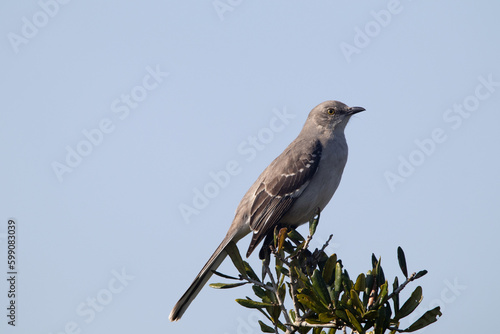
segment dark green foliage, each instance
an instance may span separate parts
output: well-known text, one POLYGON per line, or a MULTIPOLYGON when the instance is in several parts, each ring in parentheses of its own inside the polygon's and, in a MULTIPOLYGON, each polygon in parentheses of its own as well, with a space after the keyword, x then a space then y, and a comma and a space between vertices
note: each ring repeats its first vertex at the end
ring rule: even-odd
POLYGON ((316 333, 321 334, 334 333, 338 330, 349 328, 353 333, 382 333, 411 332, 421 329, 434 322, 442 315, 438 307, 427 312, 406 329, 399 328, 400 320, 413 312, 422 301, 422 288, 418 285, 409 298, 400 306, 400 293, 407 284, 425 275, 428 272, 424 270, 408 275, 407 264, 403 250, 399 246, 397 252, 399 265, 406 280, 400 285, 396 276, 390 290, 381 263, 381 259, 372 254, 372 267, 366 274, 360 273, 353 282, 336 254, 329 256, 323 251, 327 245, 312 252, 308 250, 308 246, 319 220, 319 214, 311 221, 309 231, 311 235, 305 239, 297 231, 284 229, 275 230, 274 241, 271 246, 271 253, 275 261, 274 275, 269 267, 269 258, 263 261, 262 279, 258 277, 248 263, 242 260, 237 248, 233 243, 226 249, 239 273, 239 278, 216 273, 225 278, 243 281, 238 283, 227 284, 223 283, 211 284, 214 288, 232 288, 251 283, 257 301, 247 298, 236 300, 243 307, 258 309, 268 320, 270 324, 259 321, 262 333, 316 333))

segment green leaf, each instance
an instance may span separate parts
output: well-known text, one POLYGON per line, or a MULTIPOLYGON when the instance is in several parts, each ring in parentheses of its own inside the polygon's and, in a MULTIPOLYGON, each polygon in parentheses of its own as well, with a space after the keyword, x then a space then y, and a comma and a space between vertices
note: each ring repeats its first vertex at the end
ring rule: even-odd
MULTIPOLYGON (((265 289, 265 292, 267 296, 267 298, 263 299, 263 302, 276 303, 277 303, 277 299, 275 294, 274 291, 267 289, 265 289)), ((272 287, 272 285, 269 281, 266 285, 272 287)))
POLYGON ((320 212, 319 208, 318 208, 315 215, 309 222, 309 235, 312 236, 315 234, 316 229, 319 222, 320 216, 320 212))
POLYGON ((427 270, 423 270, 421 271, 420 271, 416 274, 414 279, 416 279, 420 278, 428 273, 428 271, 427 270))
POLYGON ((289 276, 289 270, 286 268, 282 266, 276 266, 277 273, 284 274, 282 275, 289 276))
POLYGON ((260 326, 262 332, 267 333, 275 333, 275 332, 274 328, 267 325, 260 320, 258 322, 260 326))
MULTIPOLYGON (((395 314, 399 312, 399 294, 394 294, 393 298, 395 314)), ((399 286, 399 283, 398 278, 396 275, 393 285, 393 292, 396 291, 399 286)))
POLYGON ((442 315, 441 311, 439 306, 429 311, 428 311, 421 317, 406 329, 402 331, 405 332, 411 332, 422 329, 423 328, 437 321, 442 315))
POLYGON ((392 311, 391 307, 389 303, 385 303, 383 307, 384 307, 386 316, 386 320, 387 320, 385 325, 387 328, 390 324, 390 322, 392 315, 392 311))
POLYGON ((364 314, 366 310, 361 301, 357 292, 353 289, 351 290, 350 291, 350 295, 352 302, 353 306, 360 312, 360 316, 364 314))
POLYGON ((313 254, 313 257, 315 253, 316 254, 318 255, 315 255, 317 259, 318 266, 320 269, 322 271, 326 263, 326 262, 329 258, 329 256, 323 251, 319 251, 316 249, 313 254), (315 252, 318 251, 317 253, 315 252))
POLYGON ((279 306, 275 305, 272 307, 268 307, 267 310, 271 316, 273 324, 276 324, 276 326, 279 322, 279 317, 281 313, 281 310, 279 306))
POLYGON ((385 303, 387 295, 388 295, 388 282, 385 282, 385 283, 381 285, 379 294, 375 304, 377 306, 379 306, 385 303))
POLYGON ((305 285, 309 285, 309 281, 308 277, 304 274, 300 268, 296 266, 294 266, 296 272, 298 277, 305 285))
POLYGON ((317 268, 313 273, 312 277, 312 281, 313 285, 312 286, 314 291, 327 306, 331 303, 330 296, 328 292, 327 287, 325 283, 321 274, 317 268))
POLYGON ((367 307, 374 282, 374 277, 371 271, 368 271, 365 280, 365 290, 363 296, 363 303, 366 309, 367 307))
POLYGON ((293 253, 295 250, 295 248, 289 240, 285 240, 284 247, 284 251, 288 253, 289 254, 293 253))
POLYGON ((351 281, 347 270, 345 268, 344 271, 342 275, 342 282, 344 290, 345 291, 349 292, 353 287, 354 285, 352 281, 351 281))
POLYGON ((375 320, 377 318, 378 312, 377 310, 371 310, 369 311, 364 314, 364 318, 368 320, 375 320))
POLYGON ((275 304, 268 303, 264 303, 255 301, 248 299, 236 299, 236 302, 243 306, 247 308, 260 309, 267 307, 273 307, 274 305, 275 304))
POLYGON ((279 321, 275 324, 281 331, 286 332, 287 330, 287 328, 279 321))
POLYGON ((384 272, 382 267, 381 266, 381 258, 380 258, 377 264, 376 268, 375 272, 376 271, 377 284, 380 286, 386 281, 385 278, 384 272))
POLYGON ((322 275, 324 280, 327 285, 331 285, 333 282, 334 278, 335 268, 337 260, 337 256, 336 254, 332 254, 328 259, 325 264, 322 275))
POLYGON ((232 241, 231 240, 225 248, 226 251, 230 257, 234 265, 239 272, 243 277, 247 277, 247 275, 244 264, 236 244, 232 241))
POLYGON ((378 313, 377 317, 375 321, 374 332, 376 334, 383 334, 385 331, 385 325, 387 321, 385 309, 382 307, 378 309, 378 313))
POLYGON ((286 296, 286 286, 287 285, 283 284, 282 285, 278 287, 278 294, 281 301, 284 301, 286 296))
POLYGON ((294 229, 293 229, 288 232, 288 238, 298 245, 304 241, 305 241, 304 237, 298 232, 294 229))
POLYGON ((251 267, 248 262, 244 261, 243 262, 243 263, 246 275, 252 279, 260 282, 260 280, 258 276, 255 273, 251 267))
POLYGON ((322 323, 327 323, 336 319, 336 318, 331 312, 327 312, 325 313, 320 313, 318 316, 319 321, 322 323))
POLYGON ((355 328, 358 333, 364 333, 364 332, 359 322, 356 318, 350 311, 346 309, 347 310, 345 310, 350 322, 351 322, 352 326, 355 328))
POLYGON ((263 255, 264 255, 264 259, 262 259, 262 267, 261 271, 262 277, 262 281, 264 281, 266 277, 267 273, 267 270, 265 269, 269 268, 271 252, 267 251, 265 251, 263 255))
POLYGON ((227 279, 238 280, 240 280, 240 278, 237 278, 232 276, 226 275, 217 271, 213 270, 212 273, 216 275, 227 279))
POLYGON ((372 259, 371 257, 372 263, 372 268, 376 268, 378 261, 374 253, 372 253, 372 259))
POLYGON ((396 321, 405 317, 412 313, 420 303, 422 300, 422 290, 421 286, 417 286, 417 287, 413 292, 409 298, 403 305, 399 311, 395 316, 394 320, 396 321))
POLYGON ((308 317, 302 320, 306 321, 309 324, 323 324, 323 322, 315 318, 311 317, 308 317))
POLYGON ((342 282, 342 267, 339 261, 336 263, 335 274, 334 289, 337 297, 341 290, 342 282))
POLYGON ((262 299, 267 298, 267 295, 266 290, 256 285, 253 285, 252 288, 256 296, 262 299))
POLYGON ((344 310, 336 309, 335 311, 335 315, 339 318, 347 322, 349 321, 349 319, 345 311, 344 310))
POLYGON ((404 252, 401 247, 398 247, 397 253, 398 251, 398 257, 399 265, 406 279, 407 277, 408 279, 408 274, 406 261, 404 252))
POLYGON ((297 295, 297 297, 300 303, 308 309, 309 309, 319 314, 319 313, 323 313, 328 312, 328 308, 324 305, 318 300, 315 299, 313 295, 309 295, 303 294, 302 293, 297 295))
POLYGON ((356 283, 355 282, 354 288, 357 292, 361 292, 365 290, 366 286, 366 279, 364 274, 361 274, 357 276, 356 283))
POLYGON ((273 244, 276 249, 278 242, 278 236, 279 232, 278 227, 277 225, 274 226, 273 239, 273 244))
POLYGON ((296 257, 301 251, 305 245, 305 241, 297 245, 294 251, 291 255, 291 257, 296 257))
POLYGON ((210 287, 218 289, 226 289, 238 287, 249 283, 247 282, 242 282, 240 283, 234 283, 230 284, 222 283, 215 283, 209 284, 210 287))

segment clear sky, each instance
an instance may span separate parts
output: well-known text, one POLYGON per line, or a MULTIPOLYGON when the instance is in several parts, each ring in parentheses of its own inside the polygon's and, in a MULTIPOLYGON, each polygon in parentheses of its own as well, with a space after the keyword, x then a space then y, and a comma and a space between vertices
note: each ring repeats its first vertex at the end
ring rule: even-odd
MULTIPOLYGON (((297 136, 311 108, 330 98, 367 109, 351 119, 346 131, 350 154, 340 187, 321 217, 315 248, 333 232, 332 251, 337 253, 352 276, 370 269, 372 252, 382 257, 386 276, 401 275, 397 263, 397 246, 405 250, 410 271, 429 270, 429 274, 417 282, 425 291, 421 311, 441 304, 444 316, 425 333, 473 333, 496 318, 498 301, 499 205, 500 44, 498 39, 500 3, 492 1, 467 1, 391 0, 358 2, 336 1, 144 1, 138 2, 104 1, 32 0, 0 3, 0 83, 2 106, 0 113, 0 277, 0 333, 191 333, 258 333, 256 313, 238 306, 233 300, 251 294, 250 287, 221 291, 205 287, 178 324, 167 321, 170 310, 224 236, 241 197, 264 168, 297 136), (7 237, 9 218, 16 222, 16 329, 8 324, 7 237)), ((231 275, 236 272, 228 261, 219 270, 231 275)), ((239 248, 247 249, 249 240, 244 238, 239 248)), ((259 268, 256 255, 248 260, 259 268)), ((409 296, 416 283, 403 293, 409 296)))

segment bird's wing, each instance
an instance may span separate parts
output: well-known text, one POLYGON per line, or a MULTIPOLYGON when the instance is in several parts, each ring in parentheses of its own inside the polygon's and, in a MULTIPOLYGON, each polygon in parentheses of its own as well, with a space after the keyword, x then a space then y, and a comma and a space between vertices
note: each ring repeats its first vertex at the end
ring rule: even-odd
POLYGON ((317 140, 304 141, 299 142, 295 142, 294 149, 289 149, 292 145, 273 161, 263 174, 261 178, 261 182, 255 191, 253 200, 250 211, 250 227, 254 233, 247 254, 249 256, 262 239, 267 235, 288 211, 295 201, 309 184, 314 175, 317 171, 322 152, 322 144, 317 140))

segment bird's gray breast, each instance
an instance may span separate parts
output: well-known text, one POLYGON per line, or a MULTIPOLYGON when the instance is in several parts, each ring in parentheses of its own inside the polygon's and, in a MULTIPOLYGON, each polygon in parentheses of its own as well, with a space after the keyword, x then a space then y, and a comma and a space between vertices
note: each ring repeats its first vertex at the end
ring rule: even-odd
POLYGON ((347 162, 348 152, 347 144, 344 136, 339 136, 324 142, 322 156, 317 170, 306 189, 305 189, 289 211, 280 222, 291 225, 299 225, 308 221, 315 213, 318 207, 321 211, 328 204, 339 185, 346 162, 347 162))

